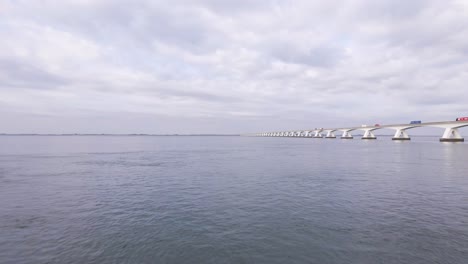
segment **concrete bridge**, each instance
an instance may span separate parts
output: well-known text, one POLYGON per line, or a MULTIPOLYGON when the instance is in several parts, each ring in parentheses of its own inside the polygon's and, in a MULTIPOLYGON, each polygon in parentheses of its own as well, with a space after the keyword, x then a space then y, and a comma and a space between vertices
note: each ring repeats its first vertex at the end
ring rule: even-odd
POLYGON ((336 138, 336 132, 341 134, 341 139, 353 139, 351 132, 354 131, 362 131, 363 134, 362 139, 366 139, 371 140, 376 138, 373 132, 380 129, 390 129, 396 131, 392 139, 393 140, 410 140, 410 137, 406 130, 423 127, 430 127, 443 128, 444 132, 440 140, 442 142, 463 142, 464 138, 459 133, 458 128, 468 126, 468 121, 445 121, 441 122, 431 122, 411 124, 378 125, 374 126, 347 127, 337 128, 320 128, 301 130, 269 132, 250 134, 250 136, 273 137, 295 137, 318 138, 336 138))

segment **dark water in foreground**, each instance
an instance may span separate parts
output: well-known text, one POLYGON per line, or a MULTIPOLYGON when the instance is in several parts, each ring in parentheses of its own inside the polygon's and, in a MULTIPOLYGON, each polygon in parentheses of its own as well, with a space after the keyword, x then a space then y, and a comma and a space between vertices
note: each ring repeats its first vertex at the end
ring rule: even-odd
POLYGON ((392 142, 388 137, 374 141, 277 138, 221 137, 172 137, 76 136, 72 137, 34 136, 1 136, 0 141, 0 263, 425 263, 468 263, 468 144, 439 143, 436 138, 413 138, 412 142, 392 142))

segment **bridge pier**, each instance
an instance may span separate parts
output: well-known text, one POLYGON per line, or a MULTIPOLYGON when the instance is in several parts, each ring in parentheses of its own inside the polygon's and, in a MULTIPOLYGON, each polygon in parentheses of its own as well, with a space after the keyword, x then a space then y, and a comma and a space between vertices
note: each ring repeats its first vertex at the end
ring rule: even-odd
POLYGON ((447 127, 444 132, 443 136, 440 138, 440 142, 464 142, 464 139, 460 134, 458 130, 458 128, 453 128, 447 127))
POLYGON ((336 138, 335 133, 334 135, 334 130, 328 130, 326 135, 325 138, 332 138, 332 139, 336 138))
POLYGON ((342 133, 341 139, 353 139, 353 137, 350 132, 350 130, 343 130, 343 135, 342 133))
POLYGON ((361 139, 372 140, 377 139, 375 135, 372 133, 373 129, 367 129, 363 131, 365 131, 365 132, 361 139))
POLYGON ((314 134, 313 138, 323 138, 322 134, 320 132, 322 131, 318 130, 314 132, 314 134))
POLYGON ((396 131, 396 132, 393 138, 391 139, 394 140, 409 140, 411 139, 407 133, 406 134, 406 129, 400 128, 399 127, 396 131))

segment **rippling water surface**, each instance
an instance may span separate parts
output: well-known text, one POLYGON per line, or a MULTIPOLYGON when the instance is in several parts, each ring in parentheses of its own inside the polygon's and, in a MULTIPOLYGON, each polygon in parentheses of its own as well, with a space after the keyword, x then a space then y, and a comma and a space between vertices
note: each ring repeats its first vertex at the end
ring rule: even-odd
POLYGON ((0 141, 0 263, 468 263, 468 144, 439 143, 436 138, 413 138, 412 142, 395 142, 383 137, 376 141, 278 138, 227 137, 86 136, 1 136, 0 141))

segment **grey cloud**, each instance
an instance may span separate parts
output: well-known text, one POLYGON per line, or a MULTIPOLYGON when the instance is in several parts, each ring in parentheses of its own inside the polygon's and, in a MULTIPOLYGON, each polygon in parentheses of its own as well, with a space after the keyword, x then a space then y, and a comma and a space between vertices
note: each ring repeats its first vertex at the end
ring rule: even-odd
POLYGON ((45 70, 40 68, 40 66, 30 64, 21 60, 5 59, 0 59, 0 89, 13 88, 42 89, 55 89, 70 82, 66 78, 51 73, 45 70))
POLYGON ((47 17, 35 15, 37 20, 47 24, 52 23, 58 27, 97 39, 101 42, 115 46, 124 45, 124 47, 132 46, 141 47, 147 51, 151 46, 153 41, 163 42, 196 52, 205 52, 209 49, 216 48, 216 40, 219 34, 207 18, 196 9, 185 8, 174 3, 170 4, 163 1, 141 1, 137 2, 119 1, 109 1, 101 4, 86 6, 79 6, 69 10, 62 10, 53 12, 45 10, 47 17))
POLYGON ((343 49, 331 46, 325 46, 313 47, 309 48, 306 52, 301 52, 297 50, 293 47, 289 47, 285 45, 286 46, 280 47, 275 47, 272 53, 274 57, 283 61, 290 63, 296 63, 303 64, 315 67, 333 67, 341 61, 345 55, 343 49))
POLYGON ((194 4, 200 7, 206 8, 213 11, 213 12, 220 13, 224 15, 234 15, 245 12, 256 11, 260 9, 266 9, 264 8, 270 9, 269 6, 278 1, 269 1, 271 0, 264 1, 248 0, 228 1, 206 0, 200 0, 192 1, 188 0, 190 1, 185 1, 186 4, 194 4))
POLYGON ((233 97, 211 93, 199 91, 195 91, 175 89, 168 89, 160 88, 155 91, 157 95, 166 98, 191 98, 199 101, 210 102, 230 103, 234 102, 238 102, 240 99, 233 97))
POLYGON ((430 96, 430 97, 426 95, 424 96, 418 97, 412 102, 417 104, 434 106, 435 105, 449 105, 457 103, 458 99, 456 97, 452 96, 448 96, 439 94, 438 96, 430 96))
POLYGON ((395 0, 391 1, 360 1, 360 4, 358 4, 359 9, 358 14, 361 16, 373 18, 381 20, 384 19, 391 19, 396 21, 404 19, 410 20, 422 13, 426 8, 433 6, 435 1, 427 0, 414 0, 410 1, 402 0, 395 0))

